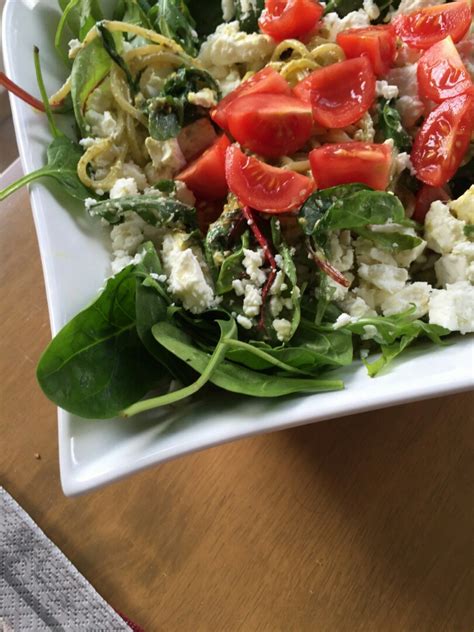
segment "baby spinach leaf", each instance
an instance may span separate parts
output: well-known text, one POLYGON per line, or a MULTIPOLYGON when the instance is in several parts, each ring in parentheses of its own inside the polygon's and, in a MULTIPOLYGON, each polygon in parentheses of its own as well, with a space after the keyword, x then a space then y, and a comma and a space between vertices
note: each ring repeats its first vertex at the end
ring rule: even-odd
POLYGON ((394 223, 403 223, 405 219, 404 209, 399 199, 394 194, 378 191, 359 191, 347 197, 337 200, 330 208, 318 226, 322 231, 329 230, 355 229, 372 224, 385 224, 389 219, 394 223))
POLYGON ((109 55, 105 50, 100 39, 96 38, 86 46, 80 50, 74 60, 71 73, 71 94, 75 117, 80 130, 83 137, 90 136, 91 132, 90 126, 85 119, 84 115, 88 99, 91 93, 110 72, 112 61, 109 55))
POLYGON ((138 334, 142 342, 152 356, 176 379, 185 384, 189 384, 195 380, 195 374, 188 366, 158 344, 151 331, 155 324, 168 321, 169 316, 168 311, 172 301, 168 295, 165 285, 156 278, 163 275, 161 262, 152 243, 148 242, 142 246, 142 261, 136 267, 136 326, 138 334))
POLYGON ((472 240, 473 238, 474 240, 474 225, 466 225, 464 228, 464 232, 465 236, 472 240))
POLYGON ((195 229, 197 225, 196 210, 176 200, 164 197, 158 194, 148 193, 150 194, 126 196, 121 198, 105 200, 89 207, 89 213, 93 216, 100 216, 111 224, 117 224, 122 222, 127 212, 133 211, 149 224, 158 227, 162 227, 195 229))
POLYGON ((207 71, 196 68, 192 68, 182 67, 170 76, 165 83, 163 87, 163 95, 182 99, 186 99, 190 92, 198 92, 204 88, 208 88, 216 92, 219 97, 221 92, 217 82, 207 71))
POLYGON ((115 20, 122 21, 149 29, 153 29, 152 25, 147 16, 150 9, 148 3, 143 0, 119 0, 116 5, 113 18, 115 20))
POLYGON ((155 27, 159 32, 180 44, 187 53, 192 56, 196 56, 198 49, 198 35, 195 29, 196 24, 184 0, 159 0, 149 13, 149 19, 153 22, 155 27))
POLYGON ((232 291, 232 282, 242 276, 243 272, 242 261, 244 257, 243 246, 224 259, 219 271, 218 277, 216 283, 216 292, 219 296, 232 291))
POLYGON ((379 132, 381 141, 389 139, 393 140, 396 147, 401 151, 410 151, 412 143, 410 135, 407 133, 402 124, 400 115, 396 108, 392 105, 392 101, 380 98, 377 104, 378 119, 377 130, 379 132))
POLYGON ((47 151, 47 165, 21 178, 0 192, 0 201, 6 198, 24 186, 42 178, 51 178, 59 183, 66 192, 74 198, 83 201, 87 198, 94 197, 94 194, 82 184, 77 174, 77 165, 82 153, 82 147, 73 141, 62 135, 55 138, 50 144, 47 151))
POLYGON ((403 234, 398 232, 394 233, 390 232, 385 233, 372 230, 365 228, 357 228, 356 231, 360 236, 370 240, 386 249, 393 250, 410 250, 421 244, 422 240, 416 236, 403 234))
POLYGON ((122 410, 144 396, 166 373, 162 366, 158 365, 142 344, 136 331, 135 312, 135 291, 136 281, 133 267, 129 266, 118 275, 108 281, 106 286, 95 302, 77 315, 58 333, 41 357, 37 370, 38 381, 45 394, 60 407, 82 417, 93 419, 102 419, 114 417, 122 410))
POLYGON ((69 65, 68 55, 62 46, 64 32, 66 24, 74 37, 82 41, 89 31, 99 19, 100 21, 103 17, 101 9, 98 0, 59 0, 60 6, 63 12, 58 25, 55 36, 55 47, 59 53, 69 65))
MULTIPOLYGON (((304 393, 343 389, 343 383, 338 380, 322 380, 279 376, 263 374, 221 359, 218 365, 213 366, 209 381, 225 390, 255 397, 277 397, 294 393, 304 393)), ((164 323, 153 328, 153 333, 160 343, 190 365, 193 369, 202 374, 208 369, 210 360, 215 356, 199 349, 183 331, 173 325, 164 323)), ((222 345, 225 355, 227 347, 223 338, 222 345)))
MULTIPOLYGON (((219 341, 202 370, 197 370, 200 375, 195 382, 179 390, 154 398, 138 402, 124 410, 122 414, 127 417, 146 411, 178 402, 196 393, 211 379, 213 374, 225 357, 226 349, 226 340, 237 337, 237 327, 235 321, 232 319, 228 321, 217 321, 221 332, 219 341)), ((180 329, 169 323, 162 322, 153 326, 152 331, 158 343, 166 349, 180 358, 180 353, 175 351, 180 350, 179 341, 187 336, 180 329)), ((187 358, 181 358, 194 369, 196 368, 187 358)), ((191 354, 189 349, 184 352, 186 356, 191 354)))
POLYGON ((355 183, 332 187, 315 192, 308 198, 301 208, 299 214, 299 221, 305 234, 309 236, 313 234, 318 223, 332 206, 332 205, 340 200, 350 196, 361 191, 370 191, 370 188, 362 184, 355 183))

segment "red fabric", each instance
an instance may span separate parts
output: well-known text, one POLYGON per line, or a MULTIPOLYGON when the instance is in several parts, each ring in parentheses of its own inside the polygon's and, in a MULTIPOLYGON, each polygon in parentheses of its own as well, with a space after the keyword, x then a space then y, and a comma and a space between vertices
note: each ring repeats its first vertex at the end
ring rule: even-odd
POLYGON ((145 632, 143 628, 142 628, 136 624, 123 614, 121 612, 117 611, 116 611, 119 615, 129 626, 133 631, 134 632, 145 632))

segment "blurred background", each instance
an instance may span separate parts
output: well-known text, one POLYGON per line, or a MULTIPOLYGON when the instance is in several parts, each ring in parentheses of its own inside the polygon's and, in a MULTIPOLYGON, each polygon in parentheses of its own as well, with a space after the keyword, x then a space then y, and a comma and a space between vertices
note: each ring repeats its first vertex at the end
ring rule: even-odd
MULTIPOLYGON (((18 152, 14 132, 9 102, 9 98, 4 88, 0 86, 0 173, 4 171, 18 156, 18 152)), ((0 70, 3 70, 3 59, 0 45, 0 70)), ((0 12, 3 12, 4 0, 0 0, 0 12)), ((1 29, 0 31, 0 44, 1 42, 1 29)), ((1 27, 1 18, 0 25, 1 27)))

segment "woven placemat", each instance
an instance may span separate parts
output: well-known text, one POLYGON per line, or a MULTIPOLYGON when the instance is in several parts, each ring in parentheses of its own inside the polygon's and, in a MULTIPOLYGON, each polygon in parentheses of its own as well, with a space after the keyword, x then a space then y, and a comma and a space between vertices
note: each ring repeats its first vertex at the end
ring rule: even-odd
POLYGON ((86 632, 130 632, 130 628, 106 602, 6 491, 0 487, 0 632, 41 632, 45 631, 86 632))

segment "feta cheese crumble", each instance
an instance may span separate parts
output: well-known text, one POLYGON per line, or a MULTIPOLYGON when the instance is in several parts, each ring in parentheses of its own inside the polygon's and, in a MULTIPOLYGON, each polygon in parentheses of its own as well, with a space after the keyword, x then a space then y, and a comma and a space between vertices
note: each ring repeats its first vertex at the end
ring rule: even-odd
POLYGON ((276 319, 272 321, 272 326, 276 333, 277 337, 280 342, 284 342, 288 341, 291 335, 291 328, 292 330, 291 322, 286 319, 276 319))
POLYGON ((433 290, 429 307, 429 322, 446 328, 452 331, 459 331, 463 334, 474 332, 474 286, 465 281, 447 285, 446 289, 442 290, 433 290))

